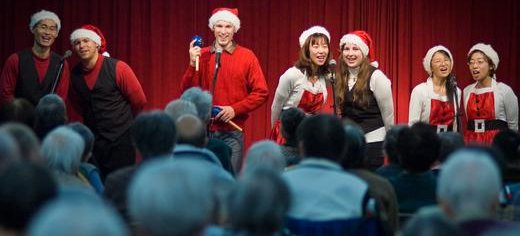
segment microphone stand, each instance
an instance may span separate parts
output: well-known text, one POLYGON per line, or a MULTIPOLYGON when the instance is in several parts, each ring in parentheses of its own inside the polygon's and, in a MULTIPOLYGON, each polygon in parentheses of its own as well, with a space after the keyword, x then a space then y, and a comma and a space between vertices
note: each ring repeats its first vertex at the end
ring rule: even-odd
POLYGON ((454 91, 455 105, 455 115, 457 127, 457 132, 462 133, 460 115, 461 117, 460 111, 460 107, 458 99, 457 88, 457 84, 454 77, 450 75, 451 85, 452 86, 454 91))
POLYGON ((56 87, 61 77, 61 73, 63 69, 64 65, 64 59, 61 59, 59 63, 58 68, 57 74, 52 86, 50 93, 54 94, 55 93, 56 87))
POLYGON ((220 67, 220 62, 217 62, 215 65, 215 69, 212 80, 212 86, 211 93, 213 97, 215 94, 215 90, 217 77, 220 67))
POLYGON ((330 81, 330 82, 332 89, 333 107, 333 112, 334 116, 335 116, 339 115, 337 113, 336 94, 335 87, 336 89, 335 82, 335 72, 331 72, 330 81))

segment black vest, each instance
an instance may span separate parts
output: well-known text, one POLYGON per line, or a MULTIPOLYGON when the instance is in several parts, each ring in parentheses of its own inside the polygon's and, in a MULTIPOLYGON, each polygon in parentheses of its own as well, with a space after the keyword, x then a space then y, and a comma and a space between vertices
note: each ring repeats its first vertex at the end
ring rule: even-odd
POLYGON ((344 101, 343 107, 344 117, 351 119, 361 126, 364 132, 367 133, 377 129, 384 126, 380 110, 372 91, 370 90, 369 86, 372 74, 377 68, 370 66, 367 84, 366 85, 366 90, 368 90, 369 97, 368 98, 368 106, 366 107, 361 106, 358 104, 353 102, 353 92, 354 86, 350 91, 347 89, 344 96, 345 103, 344 101))
POLYGON ((41 84, 38 80, 38 73, 34 62, 33 55, 31 49, 26 49, 17 53, 19 60, 19 73, 15 90, 15 97, 20 98, 25 98, 35 106, 36 106, 42 96, 51 93, 52 85, 57 74, 60 56, 53 52, 51 52, 50 63, 46 72, 44 79, 41 84))
POLYGON ((89 89, 82 74, 82 69, 80 64, 74 67, 71 73, 71 80, 72 88, 78 94, 80 106, 83 112, 84 123, 93 131, 97 138, 103 138, 114 141, 123 135, 130 127, 133 121, 133 116, 130 103, 123 95, 119 89, 116 82, 116 65, 119 60, 105 57, 96 82, 92 90, 89 89))

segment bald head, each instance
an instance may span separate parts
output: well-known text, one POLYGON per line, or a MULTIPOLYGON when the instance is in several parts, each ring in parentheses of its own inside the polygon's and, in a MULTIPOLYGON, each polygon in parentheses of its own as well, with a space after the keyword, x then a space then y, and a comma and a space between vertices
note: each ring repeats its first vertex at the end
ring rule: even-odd
POLYGON ((187 144, 192 145, 198 147, 205 147, 207 142, 205 125, 196 115, 186 114, 179 117, 176 121, 176 125, 178 137, 178 144, 187 144))

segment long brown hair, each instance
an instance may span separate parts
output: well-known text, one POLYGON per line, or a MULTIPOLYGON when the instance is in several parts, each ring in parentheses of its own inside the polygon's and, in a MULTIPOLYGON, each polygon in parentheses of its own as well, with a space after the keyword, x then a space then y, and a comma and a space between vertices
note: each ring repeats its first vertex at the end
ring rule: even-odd
MULTIPOLYGON (((368 107, 369 103, 369 92, 367 88, 367 83, 369 79, 371 64, 370 66, 369 58, 365 56, 362 60, 359 69, 357 80, 353 88, 353 102, 362 107, 368 107)), ((348 89, 348 84, 349 74, 348 67, 344 61, 341 53, 338 59, 339 63, 339 67, 337 73, 336 99, 339 108, 343 110, 343 105, 345 101, 345 93, 348 89)))
POLYGON ((298 60, 293 65, 301 70, 306 72, 308 77, 315 76, 326 75, 328 72, 329 62, 331 55, 329 38, 325 35, 320 33, 314 33, 308 37, 302 47, 301 47, 298 60), (310 46, 316 44, 321 43, 319 42, 323 40, 328 45, 329 51, 327 55, 326 61, 323 66, 318 66, 311 61, 310 54, 310 46))

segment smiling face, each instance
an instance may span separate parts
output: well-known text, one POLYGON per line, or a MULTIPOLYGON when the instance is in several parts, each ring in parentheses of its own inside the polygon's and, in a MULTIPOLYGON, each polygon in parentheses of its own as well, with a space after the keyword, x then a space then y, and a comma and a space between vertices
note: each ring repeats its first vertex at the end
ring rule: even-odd
POLYGON ((86 61, 91 61, 97 58, 99 46, 93 41, 90 38, 84 37, 75 40, 73 44, 73 49, 81 60, 86 61))
POLYGON ((347 43, 343 46, 342 51, 342 56, 343 60, 348 67, 351 68, 355 68, 359 67, 364 57, 364 56, 359 46, 355 44, 351 43, 347 43))
POLYGON ((449 56, 446 52, 442 51, 438 51, 433 54, 432 59, 430 64, 432 73, 432 77, 441 78, 445 78, 451 73, 452 69, 452 62, 449 56))
POLYGON ((57 25, 53 20, 49 19, 44 19, 40 21, 34 27, 32 31, 34 35, 34 40, 37 45, 41 47, 51 47, 58 35, 58 32, 57 25))
POLYGON ((472 76, 475 81, 480 82, 486 79, 491 77, 493 72, 493 65, 489 63, 489 58, 483 53, 479 51, 475 51, 470 55, 468 64, 470 72, 472 76))
POLYGON ((225 49, 231 45, 235 31, 235 27, 230 23, 225 21, 221 20, 217 21, 213 27, 214 34, 216 41, 216 45, 214 46, 225 49))
POLYGON ((324 65, 327 62, 329 53, 329 46, 328 41, 324 38, 326 37, 319 37, 311 40, 309 44, 309 56, 313 64, 320 66, 324 65))

